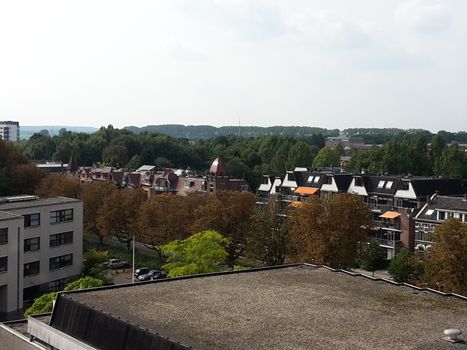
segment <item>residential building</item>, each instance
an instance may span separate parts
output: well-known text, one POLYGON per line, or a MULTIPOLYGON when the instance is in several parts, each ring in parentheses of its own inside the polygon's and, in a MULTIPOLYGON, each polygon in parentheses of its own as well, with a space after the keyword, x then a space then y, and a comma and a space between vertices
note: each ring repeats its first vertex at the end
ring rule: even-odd
POLYGON ((18 141, 20 138, 20 129, 19 122, 11 121, 0 121, 0 140, 9 141, 18 141))
POLYGON ((39 199, 35 196, 0 197, 0 242, 0 264, 0 281, 1 289, 0 310, 4 315, 21 309, 24 301, 30 300, 45 292, 62 289, 71 278, 80 274, 82 264, 83 206, 80 200, 61 197, 39 199))
POLYGON ((204 191, 210 193, 214 193, 218 191, 231 191, 250 192, 251 190, 249 185, 247 181, 243 179, 235 179, 229 176, 226 166, 222 159, 218 158, 213 161, 213 162, 206 177, 204 191))
POLYGON ((145 283, 106 287, 84 291, 59 293, 51 316, 33 317, 23 321, 0 326, 0 345, 8 340, 10 347, 35 345, 42 349, 48 347, 66 349, 167 349, 176 350, 199 349, 223 350, 250 349, 260 350, 307 349, 376 349, 380 350, 413 349, 453 350, 464 348, 463 342, 457 344, 444 340, 443 330, 450 328, 465 329, 465 317, 467 313, 467 298, 399 284, 384 280, 375 281, 370 278, 307 264, 292 265, 176 278, 145 283))
POLYGON ((414 218, 415 226, 415 250, 421 252, 422 252, 430 248, 433 244, 433 233, 436 227, 449 218, 455 218, 467 224, 467 197, 462 197, 442 196, 435 193, 417 214, 414 218))

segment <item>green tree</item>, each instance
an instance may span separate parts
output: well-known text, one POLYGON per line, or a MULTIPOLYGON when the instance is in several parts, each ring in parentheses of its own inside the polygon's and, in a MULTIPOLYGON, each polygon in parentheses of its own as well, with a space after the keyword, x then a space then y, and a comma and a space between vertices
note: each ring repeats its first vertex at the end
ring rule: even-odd
MULTIPOLYGON (((46 313, 51 312, 53 308, 53 303, 56 298, 57 294, 56 292, 50 292, 43 295, 35 299, 31 307, 26 310, 24 314, 25 318, 31 315, 46 313)), ((90 288, 99 287, 103 285, 103 281, 92 277, 87 276, 79 279, 66 285, 64 290, 67 291, 77 290, 90 288)))
POLYGON ((84 256, 82 272, 83 275, 88 276, 95 277, 103 280, 107 269, 103 264, 108 260, 109 256, 107 251, 98 251, 95 249, 91 249, 85 253, 84 256))
POLYGON ((318 155, 318 149, 315 145, 310 145, 302 141, 298 141, 291 147, 289 152, 288 159, 288 168, 293 170, 296 167, 308 167, 313 165, 314 158, 318 155))
POLYGON ((381 247, 377 242, 373 241, 365 243, 359 256, 360 263, 360 267, 365 270, 372 272, 386 267, 387 260, 386 259, 387 254, 385 249, 381 247))
POLYGON ((324 148, 320 150, 314 159, 314 165, 320 167, 338 167, 340 164, 340 152, 339 150, 338 152, 337 147, 333 149, 329 148, 324 148))
POLYGON ((408 282, 411 277, 413 276, 414 270, 411 262, 411 258, 410 253, 407 248, 402 248, 396 256, 394 257, 389 266, 388 271, 392 278, 397 282, 408 282))
POLYGON ((105 148, 102 153, 102 158, 103 162, 111 166, 119 168, 126 166, 128 162, 128 151, 125 146, 112 145, 105 148))
POLYGON ((162 251, 168 256, 167 263, 161 267, 167 271, 169 276, 173 277, 220 271, 219 264, 225 261, 228 255, 225 248, 229 240, 216 231, 205 231, 194 235, 182 241, 174 241, 162 247, 162 251))
POLYGON ((253 220, 252 228, 247 237, 247 247, 246 249, 248 256, 254 260, 259 260, 270 266, 279 265, 283 264, 290 247, 289 237, 289 233, 286 219, 278 214, 275 203, 271 201, 267 207, 256 211, 253 220))
POLYGON ((467 295, 467 225, 454 218, 450 218, 437 227, 434 232, 433 239, 435 243, 428 251, 425 271, 428 282, 434 287, 438 287, 445 291, 455 292, 460 294, 467 295))

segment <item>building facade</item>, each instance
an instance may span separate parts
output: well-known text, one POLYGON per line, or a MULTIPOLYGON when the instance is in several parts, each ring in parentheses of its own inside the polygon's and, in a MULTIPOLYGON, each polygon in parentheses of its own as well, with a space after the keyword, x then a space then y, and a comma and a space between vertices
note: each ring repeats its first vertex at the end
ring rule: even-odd
POLYGON ((36 297, 44 292, 61 290, 71 278, 80 274, 82 265, 83 206, 80 200, 61 197, 42 199, 32 196, 0 198, 0 313, 8 319, 13 312, 20 312, 24 301, 31 301, 36 297))
POLYGON ((20 138, 20 129, 19 122, 9 121, 0 121, 0 139, 6 141, 18 141, 20 138))

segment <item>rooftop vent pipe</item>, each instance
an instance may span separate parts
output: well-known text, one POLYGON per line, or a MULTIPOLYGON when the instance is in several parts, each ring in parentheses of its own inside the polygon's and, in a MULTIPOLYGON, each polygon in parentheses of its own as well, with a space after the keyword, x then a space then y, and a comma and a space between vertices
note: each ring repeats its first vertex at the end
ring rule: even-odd
POLYGON ((444 332, 445 337, 443 339, 452 343, 456 343, 463 342, 463 340, 460 336, 462 333, 460 329, 452 328, 448 329, 445 329, 444 332))

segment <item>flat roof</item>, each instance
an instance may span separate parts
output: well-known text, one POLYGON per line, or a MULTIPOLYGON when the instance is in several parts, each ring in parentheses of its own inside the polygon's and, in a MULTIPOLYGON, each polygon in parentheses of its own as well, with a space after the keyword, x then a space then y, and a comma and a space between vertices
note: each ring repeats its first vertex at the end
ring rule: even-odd
POLYGON ((460 298, 443 296, 435 293, 332 271, 325 268, 306 265, 288 267, 176 279, 61 294, 61 298, 77 303, 128 322, 197 349, 392 349, 456 349, 457 347, 443 340, 443 330, 447 328, 464 328, 467 317, 467 301, 460 298))
MULTIPOLYGON (((7 203, 0 203, 0 211, 6 211, 10 210, 27 208, 44 206, 48 206, 61 204, 81 202, 80 200, 72 198, 62 197, 53 197, 49 198, 42 198, 22 201, 7 203)), ((14 196, 9 197, 4 197, 0 199, 7 198, 14 198, 14 196)))
POLYGON ((5 220, 20 219, 18 218, 22 219, 22 217, 21 215, 11 214, 13 213, 4 212, 0 211, 0 221, 5 220))

